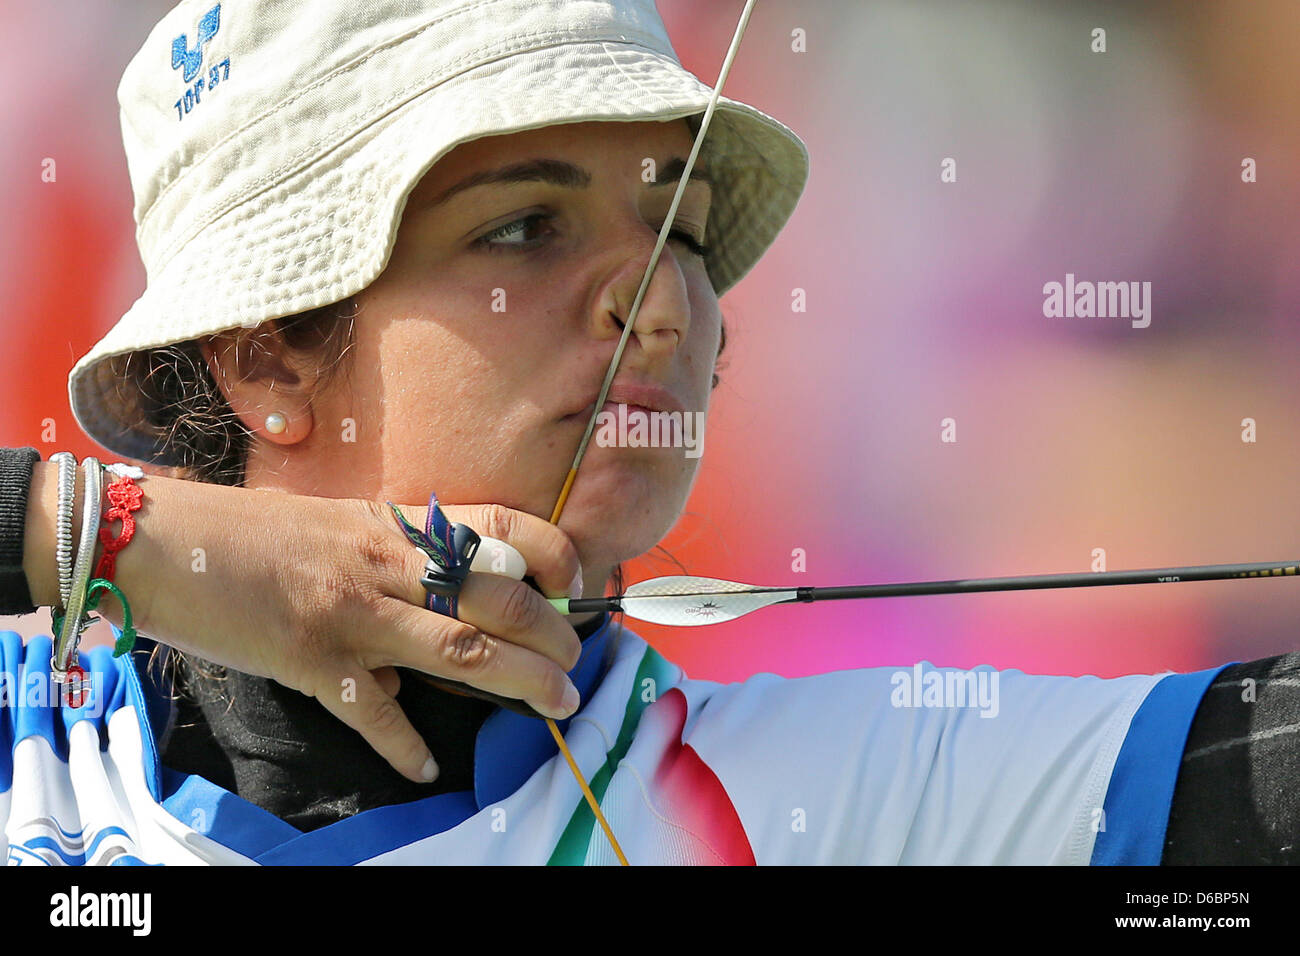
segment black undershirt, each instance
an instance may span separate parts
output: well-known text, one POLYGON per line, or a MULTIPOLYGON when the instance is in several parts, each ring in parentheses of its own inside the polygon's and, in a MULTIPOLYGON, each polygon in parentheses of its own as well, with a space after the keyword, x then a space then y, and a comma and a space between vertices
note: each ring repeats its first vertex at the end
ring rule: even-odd
MULTIPOLYGON (((449 693, 430 685, 411 672, 398 669, 403 680, 396 701, 428 745, 441 773, 432 784, 416 784, 398 773, 357 733, 329 712, 317 700, 270 680, 227 669, 225 679, 205 681, 178 697, 173 727, 163 744, 162 764, 171 770, 198 775, 307 832, 375 807, 409 802, 448 792, 473 790, 474 744, 481 725, 498 707, 488 701, 449 693)), ((601 628, 603 617, 576 628, 583 640, 601 628)))
POLYGON ((1300 864, 1300 651, 1227 667, 1204 694, 1190 728, 1176 782, 1162 857, 1162 865, 1205 864, 1221 865, 1300 864))

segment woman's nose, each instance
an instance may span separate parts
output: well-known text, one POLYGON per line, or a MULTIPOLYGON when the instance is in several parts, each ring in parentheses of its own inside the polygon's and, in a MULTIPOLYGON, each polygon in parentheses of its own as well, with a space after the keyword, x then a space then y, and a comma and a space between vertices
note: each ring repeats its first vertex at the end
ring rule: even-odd
POLYGON ((665 242, 648 283, 643 280, 659 234, 643 222, 620 241, 617 261, 603 288, 593 311, 593 321, 607 333, 621 335, 628 320, 633 319, 633 335, 641 352, 651 361, 671 356, 685 337, 690 320, 690 303, 685 279, 672 249, 665 242))

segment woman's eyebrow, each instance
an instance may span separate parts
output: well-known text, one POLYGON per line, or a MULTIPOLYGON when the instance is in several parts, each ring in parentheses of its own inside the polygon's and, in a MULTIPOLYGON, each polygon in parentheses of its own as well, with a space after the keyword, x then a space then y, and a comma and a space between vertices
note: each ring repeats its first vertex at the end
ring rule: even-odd
MULTIPOLYGON (((458 193, 474 187, 527 182, 541 182, 566 188, 586 188, 591 183, 591 174, 581 167, 566 161, 542 158, 536 158, 474 173, 444 189, 432 199, 419 205, 419 209, 426 210, 442 204, 458 193)), ((655 181, 650 186, 674 185, 678 182, 685 167, 685 160, 674 156, 663 164, 655 181)), ((706 170, 695 167, 690 176, 691 182, 699 182, 712 186, 713 180, 706 170)))
POLYGON ((459 192, 478 186, 527 182, 542 182, 567 188, 584 188, 590 184, 591 176, 585 169, 569 162, 551 159, 537 158, 507 165, 495 169, 481 171, 470 175, 443 190, 427 203, 421 204, 421 208, 427 209, 442 204, 459 192))
MULTIPOLYGON (((674 157, 663 164, 655 181, 649 184, 651 187, 673 185, 679 181, 685 168, 685 160, 679 157, 674 157)), ((689 178, 692 183, 699 182, 712 187, 715 182, 707 170, 696 165, 692 170, 689 178)))

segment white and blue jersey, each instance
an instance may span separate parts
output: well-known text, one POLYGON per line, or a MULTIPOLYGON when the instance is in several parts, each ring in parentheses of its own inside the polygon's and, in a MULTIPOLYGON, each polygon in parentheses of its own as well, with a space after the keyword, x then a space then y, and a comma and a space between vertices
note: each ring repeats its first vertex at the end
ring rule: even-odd
MULTIPOLYGON (((1187 730, 1202 696, 1218 671, 1116 678, 1034 676, 1015 671, 935 669, 926 664, 841 671, 790 680, 765 673, 732 685, 690 679, 632 632, 608 622, 588 640, 572 676, 584 699, 580 710, 559 727, 631 864, 1158 864, 1187 730)), ((473 789, 368 810, 307 833, 202 777, 163 767, 159 754, 175 709, 130 655, 115 660, 107 647, 81 655, 92 682, 91 698, 78 710, 61 705, 50 679, 50 639, 0 632, 0 678, 5 682, 0 737, 0 848, 10 864, 613 864, 616 858, 543 722, 499 709, 484 722, 475 741, 473 789)))

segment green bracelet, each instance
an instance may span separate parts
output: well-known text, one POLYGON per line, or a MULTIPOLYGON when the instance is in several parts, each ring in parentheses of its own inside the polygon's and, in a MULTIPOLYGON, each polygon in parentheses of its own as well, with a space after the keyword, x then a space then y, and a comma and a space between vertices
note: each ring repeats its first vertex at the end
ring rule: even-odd
MULTIPOLYGON (((117 658, 132 651, 137 634, 133 626, 133 615, 129 604, 123 592, 114 584, 106 579, 97 578, 89 581, 86 592, 87 598, 83 608, 86 612, 96 609, 104 590, 111 591, 122 607, 124 616, 124 625, 120 636, 115 643, 113 657, 117 658)), ((61 632, 64 614, 55 611, 52 615, 53 630, 56 634, 61 632)))

